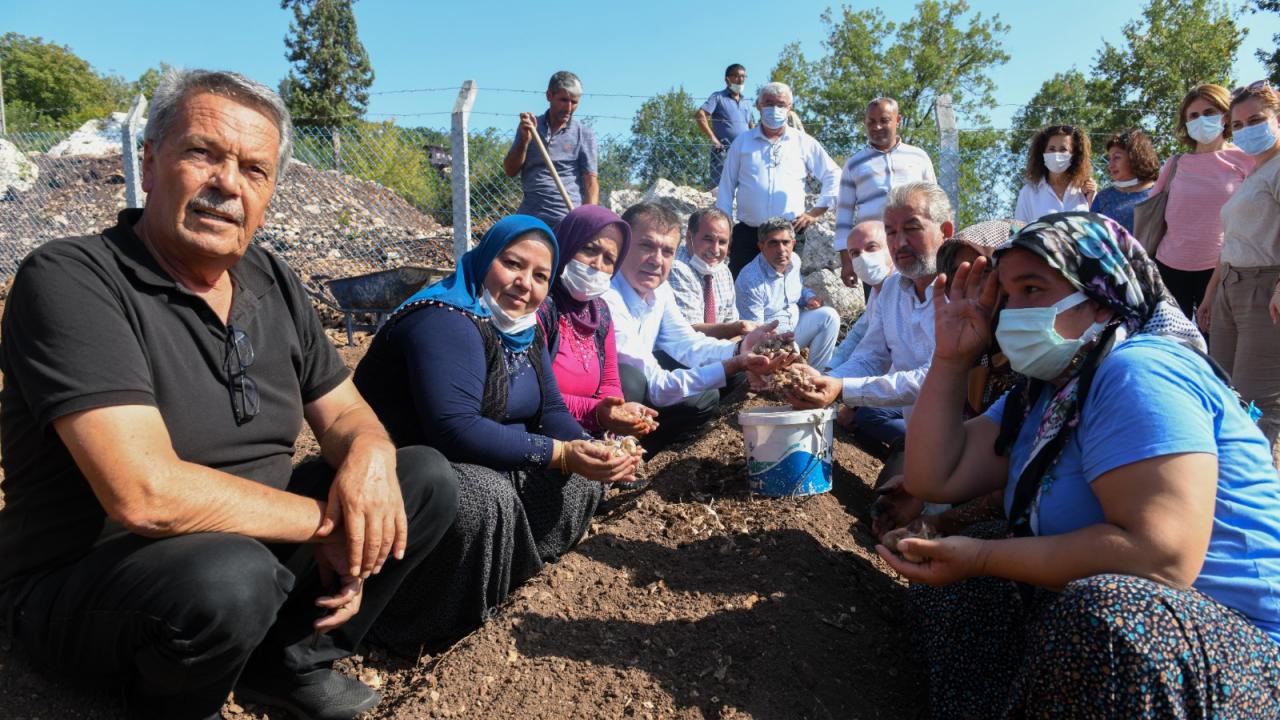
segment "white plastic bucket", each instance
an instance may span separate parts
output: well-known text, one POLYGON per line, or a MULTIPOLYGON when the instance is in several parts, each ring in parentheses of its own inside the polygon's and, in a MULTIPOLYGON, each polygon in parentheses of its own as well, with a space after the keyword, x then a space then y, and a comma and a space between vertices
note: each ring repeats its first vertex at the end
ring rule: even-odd
POLYGON ((738 418, 742 428, 751 490, 758 494, 774 497, 820 494, 831 490, 832 464, 832 424, 834 413, 833 409, 797 410, 784 406, 756 408, 740 412, 738 418))

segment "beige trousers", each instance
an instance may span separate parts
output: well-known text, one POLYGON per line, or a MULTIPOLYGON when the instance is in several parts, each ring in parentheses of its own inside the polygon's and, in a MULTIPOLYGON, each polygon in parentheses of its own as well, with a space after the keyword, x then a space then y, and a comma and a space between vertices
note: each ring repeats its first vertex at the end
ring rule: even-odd
POLYGON ((1224 264, 1221 284, 1216 290, 1212 309, 1210 333, 1210 353, 1229 373, 1235 387, 1246 401, 1253 401, 1263 413, 1259 426, 1271 443, 1273 459, 1280 468, 1280 325, 1273 324, 1268 311, 1269 299, 1280 276, 1280 266, 1258 267, 1235 267, 1224 264))

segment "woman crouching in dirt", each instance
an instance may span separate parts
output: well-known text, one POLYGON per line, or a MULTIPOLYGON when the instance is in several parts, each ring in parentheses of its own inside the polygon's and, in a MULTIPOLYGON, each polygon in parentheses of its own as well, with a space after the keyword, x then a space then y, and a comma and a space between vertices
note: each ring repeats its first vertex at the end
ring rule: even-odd
POLYGON ((613 322, 603 296, 626 255, 630 242, 630 227, 614 211, 595 205, 584 205, 569 212, 557 225, 555 234, 559 255, 555 282, 549 295, 538 309, 538 321, 546 337, 555 378, 570 413, 585 429, 594 434, 609 432, 622 436, 642 437, 657 428, 657 411, 636 402, 625 402, 619 373, 613 322))
POLYGON ((1280 485, 1265 439, 1246 410, 1202 354, 1203 340, 1165 290, 1154 264, 1126 231, 1111 219, 1084 212, 1046 216, 1023 229, 996 253, 996 272, 983 277, 984 258, 962 266, 935 318, 937 344, 907 434, 906 489, 930 502, 959 503, 1002 488, 1011 537, 991 540, 960 536, 901 540, 898 549, 922 561, 910 562, 879 546, 881 556, 914 584, 934 717, 1020 717, 1051 712, 1060 717, 1276 717, 1280 710, 1280 485), (1015 370, 1030 378, 977 418, 961 421, 968 373, 993 338, 993 333, 1015 370))
POLYGON ((401 306, 378 334, 355 372, 355 382, 398 444, 427 444, 440 450, 452 463, 459 476, 459 515, 430 557, 407 579, 397 602, 387 608, 372 632, 376 640, 405 655, 448 643, 481 624, 508 593, 576 544, 585 532, 602 493, 602 483, 633 480, 639 459, 594 443, 567 410, 559 391, 536 312, 553 281, 558 252, 551 228, 533 217, 517 215, 502 219, 488 231, 479 245, 461 258, 454 274, 418 292, 401 306))

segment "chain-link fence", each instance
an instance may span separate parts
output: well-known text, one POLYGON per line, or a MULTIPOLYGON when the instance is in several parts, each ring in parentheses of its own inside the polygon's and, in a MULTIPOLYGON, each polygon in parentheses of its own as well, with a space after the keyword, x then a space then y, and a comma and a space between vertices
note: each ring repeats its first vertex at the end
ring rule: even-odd
MULTIPOLYGON (((295 142, 295 162, 281 179, 257 240, 277 253, 306 279, 348 276, 410 264, 445 267, 453 265, 454 185, 464 181, 453 167, 450 131, 404 127, 388 122, 355 124, 340 128, 299 125, 295 142)), ((119 124, 11 134, 0 139, 0 281, 12 275, 21 259, 40 243, 54 238, 95 232, 114 223, 116 215, 126 204, 126 184, 131 171, 121 161, 119 124)), ((690 202, 713 202, 712 149, 704 140, 674 140, 623 133, 597 133, 600 203, 622 209, 661 179, 671 181, 690 202)), ((1007 214, 1012 205, 1007 186, 1016 167, 1002 141, 993 144, 990 131, 961 131, 957 152, 943 152, 935 143, 924 146, 935 159, 940 178, 955 177, 959 222, 1007 214)), ((522 201, 519 179, 506 177, 502 162, 513 141, 514 128, 468 131, 469 171, 464 189, 470 199, 470 240, 476 240, 498 219, 515 211, 522 201)))

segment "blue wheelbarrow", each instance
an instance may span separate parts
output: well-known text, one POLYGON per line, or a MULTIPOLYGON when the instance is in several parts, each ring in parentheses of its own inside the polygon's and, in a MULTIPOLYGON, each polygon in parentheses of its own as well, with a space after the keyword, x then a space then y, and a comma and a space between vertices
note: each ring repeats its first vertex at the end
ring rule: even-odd
POLYGON ((450 270, 430 267, 409 265, 345 278, 333 278, 322 275, 313 275, 306 291, 317 301, 341 313, 344 317, 348 346, 354 345, 353 334, 355 330, 377 332, 390 314, 402 303, 421 288, 448 275, 450 270), (356 322, 356 315, 372 315, 373 323, 356 322))

